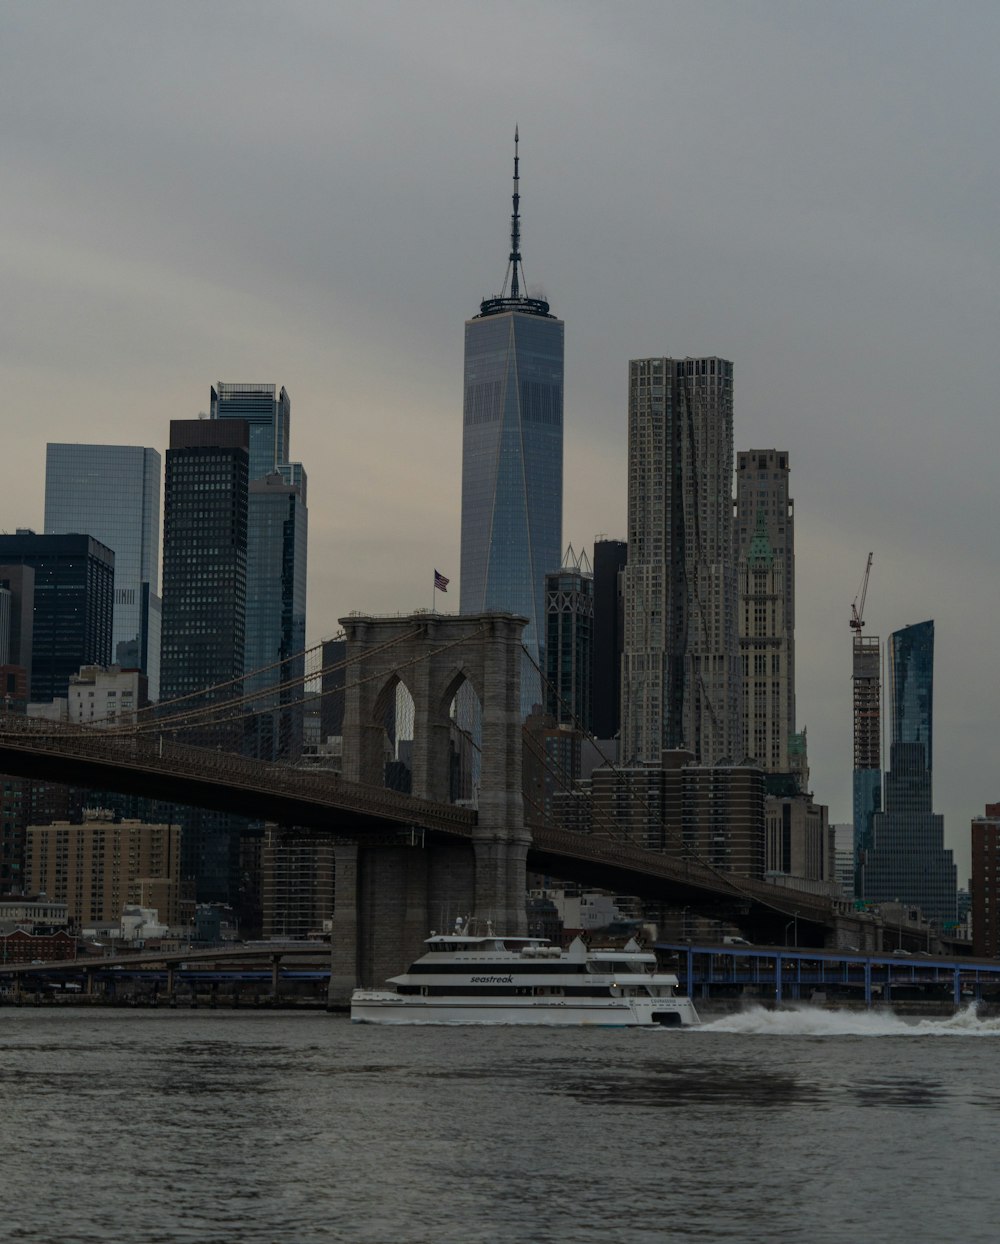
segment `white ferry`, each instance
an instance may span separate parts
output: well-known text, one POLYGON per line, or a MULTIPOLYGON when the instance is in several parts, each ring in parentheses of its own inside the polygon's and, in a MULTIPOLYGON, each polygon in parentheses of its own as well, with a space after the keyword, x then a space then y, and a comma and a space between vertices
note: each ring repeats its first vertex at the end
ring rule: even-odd
POLYGON ((356 989, 351 997, 352 1022, 394 1024, 435 1023, 636 1026, 680 1026, 700 1023, 691 999, 676 994, 677 976, 657 971, 655 954, 643 951, 633 939, 621 949, 590 949, 579 937, 565 950, 539 937, 501 937, 490 931, 483 937, 465 933, 433 934, 426 940, 427 952, 411 965, 408 971, 387 981, 385 989, 356 989))

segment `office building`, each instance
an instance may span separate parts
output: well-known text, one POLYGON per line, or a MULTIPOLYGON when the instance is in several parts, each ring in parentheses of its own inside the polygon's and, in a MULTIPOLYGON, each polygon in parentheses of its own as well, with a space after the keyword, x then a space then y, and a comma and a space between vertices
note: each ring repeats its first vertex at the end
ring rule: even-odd
POLYGON ((984 816, 973 818, 971 826, 972 872, 970 882, 973 956, 985 958, 1000 958, 1000 803, 986 804, 984 816))
MULTIPOLYGON (((226 703, 242 697, 246 638, 249 429, 246 421, 177 420, 170 424, 170 447, 166 454, 163 559, 163 619, 161 661, 161 699, 166 722, 171 700, 185 698, 178 711, 211 710, 196 725, 180 734, 182 741, 240 752, 245 741, 241 710, 231 717, 226 703)), ((183 825, 181 875, 200 903, 236 903, 239 890, 239 842, 245 820, 225 813, 180 807, 173 814, 183 825)))
POLYGON ((592 731, 592 655, 594 616, 593 574, 585 552, 578 557, 569 545, 561 569, 546 574, 546 633, 545 638, 546 700, 547 710, 558 722, 588 733, 592 731))
POLYGON ((278 465, 289 462, 290 422, 291 403, 284 386, 278 392, 275 385, 248 383, 231 383, 219 382, 210 392, 211 419, 224 421, 233 419, 245 422, 249 430, 249 480, 261 479, 274 471, 278 465))
POLYGON ((815 803, 809 794, 799 793, 785 796, 768 795, 765 801, 766 848, 766 870, 768 874, 776 874, 806 881, 837 882, 835 845, 826 806, 815 803))
POLYGON ((679 359, 658 357, 630 361, 628 468, 628 563, 624 572, 625 618, 620 755, 625 763, 658 763, 663 749, 691 750, 699 764, 734 763, 743 752, 731 487, 733 460, 733 364, 717 357, 679 359))
POLYGON ((621 663, 624 645, 624 610, 623 577, 628 555, 627 541, 600 537, 595 540, 593 559, 594 633, 592 649, 592 731, 597 738, 611 740, 618 735, 620 724, 621 663))
MULTIPOLYGON (((41 703, 66 696, 70 676, 87 664, 111 664, 112 650, 115 558, 112 550, 88 534, 42 535, 20 530, 14 535, 0 535, 0 566, 28 566, 34 571, 34 605, 30 661, 30 699, 41 703)), ((22 657, 16 664, 26 665, 22 657)))
POLYGON ((158 699, 160 643, 159 544, 161 459, 157 450, 142 447, 96 444, 49 443, 46 452, 45 502, 45 533, 50 534, 87 533, 115 553, 115 585, 111 660, 123 666, 138 669, 148 677, 151 699, 158 699))
POLYGON ((285 483, 281 473, 275 472, 250 483, 248 505, 245 694, 256 696, 248 706, 253 714, 247 745, 251 755, 264 760, 299 759, 303 748, 303 706, 305 662, 307 536, 307 515, 302 485, 285 483))
POLYGON ((860 625, 855 629, 852 641, 853 737, 853 806, 855 845, 855 894, 858 899, 868 899, 867 870, 873 846, 874 817, 882 807, 881 738, 881 645, 878 637, 861 635, 860 625))
POLYGON ((872 815, 871 847, 864 866, 864 898, 877 902, 896 902, 919 906, 925 918, 942 926, 953 926, 956 919, 957 874, 951 851, 944 848, 943 816, 932 812, 933 654, 935 625, 929 621, 901 629, 890 636, 887 664, 890 671, 890 718, 891 728, 890 767, 885 776, 885 809, 872 815))
POLYGON ((44 893, 50 900, 66 904, 70 921, 79 926, 119 922, 125 905, 156 907, 161 920, 168 924, 178 924, 180 889, 180 827, 172 824, 149 824, 134 820, 115 822, 111 813, 87 809, 80 824, 61 821, 45 825, 29 825, 27 831, 27 869, 31 893, 44 893))
POLYGON ((303 690, 307 572, 307 479, 301 463, 290 463, 291 402, 286 389, 267 384, 219 382, 211 391, 211 421, 235 421, 245 422, 249 433, 249 478, 246 591, 245 693, 258 696, 249 706, 254 712, 245 742, 248 753, 264 760, 299 759, 303 745, 303 690))
POLYGON ((4 604, 0 605, 5 621, 0 621, 0 664, 22 667, 30 681, 32 659, 32 641, 34 621, 34 591, 35 575, 32 566, 23 564, 0 565, 0 591, 4 604))
POLYGON ((770 774, 790 772, 789 739, 795 731, 794 656, 794 511, 789 494, 789 462, 787 452, 772 449, 742 451, 737 454, 737 489, 734 518, 734 532, 738 570, 738 620, 743 702, 743 755, 753 759, 770 774))
POLYGON ((240 696, 245 653, 249 437, 247 423, 240 421, 175 420, 170 423, 170 445, 166 457, 163 557, 163 607, 161 661, 161 700, 206 693, 200 700, 187 702, 190 708, 240 696), (219 691, 205 690, 225 683, 219 691))
MULTIPOLYGON (((563 476, 563 417, 564 323, 551 314, 548 301, 522 293, 517 139, 515 135, 514 185, 510 261, 500 295, 483 301, 479 313, 465 324, 460 612, 508 611, 529 619, 522 639, 533 660, 545 669, 541 656, 545 625, 545 574, 560 567, 563 476)), ((537 680, 524 679, 525 713, 537 697, 537 680)))

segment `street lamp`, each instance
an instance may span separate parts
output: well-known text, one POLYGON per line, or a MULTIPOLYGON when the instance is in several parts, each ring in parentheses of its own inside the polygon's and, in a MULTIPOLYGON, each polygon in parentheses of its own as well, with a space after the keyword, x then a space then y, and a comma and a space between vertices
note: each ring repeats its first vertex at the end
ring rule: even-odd
POLYGON ((788 946, 788 930, 794 928, 794 936, 793 945, 797 947, 797 922, 799 913, 795 912, 792 920, 791 920, 786 924, 784 932, 784 944, 788 946))

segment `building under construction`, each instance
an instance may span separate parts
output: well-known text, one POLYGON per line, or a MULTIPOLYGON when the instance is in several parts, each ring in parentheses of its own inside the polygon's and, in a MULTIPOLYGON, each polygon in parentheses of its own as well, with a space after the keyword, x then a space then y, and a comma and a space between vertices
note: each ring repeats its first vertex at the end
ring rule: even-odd
POLYGON ((865 867, 873 846, 873 816, 881 807, 881 650, 879 637, 863 635, 863 611, 872 561, 870 552, 861 589, 852 607, 853 657, 852 673, 853 695, 853 802, 855 875, 854 891, 857 898, 865 898, 865 867))

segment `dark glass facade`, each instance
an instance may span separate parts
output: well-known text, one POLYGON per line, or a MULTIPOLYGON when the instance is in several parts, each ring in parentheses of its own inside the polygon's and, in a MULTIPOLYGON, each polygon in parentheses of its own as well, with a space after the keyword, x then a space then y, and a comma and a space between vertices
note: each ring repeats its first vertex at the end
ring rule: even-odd
POLYGON ((510 300, 497 300, 498 311, 489 310, 465 323, 465 347, 460 609, 463 614, 502 609, 528 618, 523 641, 537 662, 544 639, 545 574, 560 567, 563 475, 563 426, 564 324, 553 316, 528 309, 541 305, 526 299, 522 310, 510 300))
POLYGON ((34 610, 34 590, 35 576, 32 566, 19 564, 9 565, 0 564, 0 589, 9 595, 5 635, 0 635, 0 661, 24 668, 30 678, 32 659, 32 645, 34 610))
POLYGON ((158 592, 161 457, 155 449, 121 445, 51 443, 46 447, 45 530, 48 534, 87 532, 115 552, 115 588, 112 656, 120 664, 137 666, 148 677, 150 697, 158 699, 160 634, 160 603, 158 592))
POLYGON ((545 654, 547 683, 546 694, 546 711, 560 724, 575 726, 579 730, 592 731, 592 693, 591 662, 594 616, 593 579, 591 575, 572 566, 546 575, 546 624, 545 654))
POLYGON ((917 743, 922 744, 929 781, 932 768, 933 744, 933 688, 934 622, 928 621, 903 628, 890 636, 889 665, 892 743, 917 743))
POLYGON ((27 565, 34 570, 34 604, 30 692, 32 701, 47 702, 67 695, 70 675, 77 673, 82 664, 111 664, 115 559, 113 551, 88 534, 40 535, 33 532, 0 536, 0 565, 27 565))
POLYGON ((621 540, 595 540, 593 561, 594 633, 592 651, 592 703, 593 733, 600 739, 612 739, 618 734, 620 719, 621 662, 624 640, 624 601, 622 575, 628 559, 628 544, 621 540))
MULTIPOLYGON (((171 421, 165 479, 161 699, 165 701, 240 679, 244 673, 248 510, 248 425, 239 421, 222 424, 199 420, 171 421)), ((207 697, 206 702, 240 695, 239 682, 207 697)))

